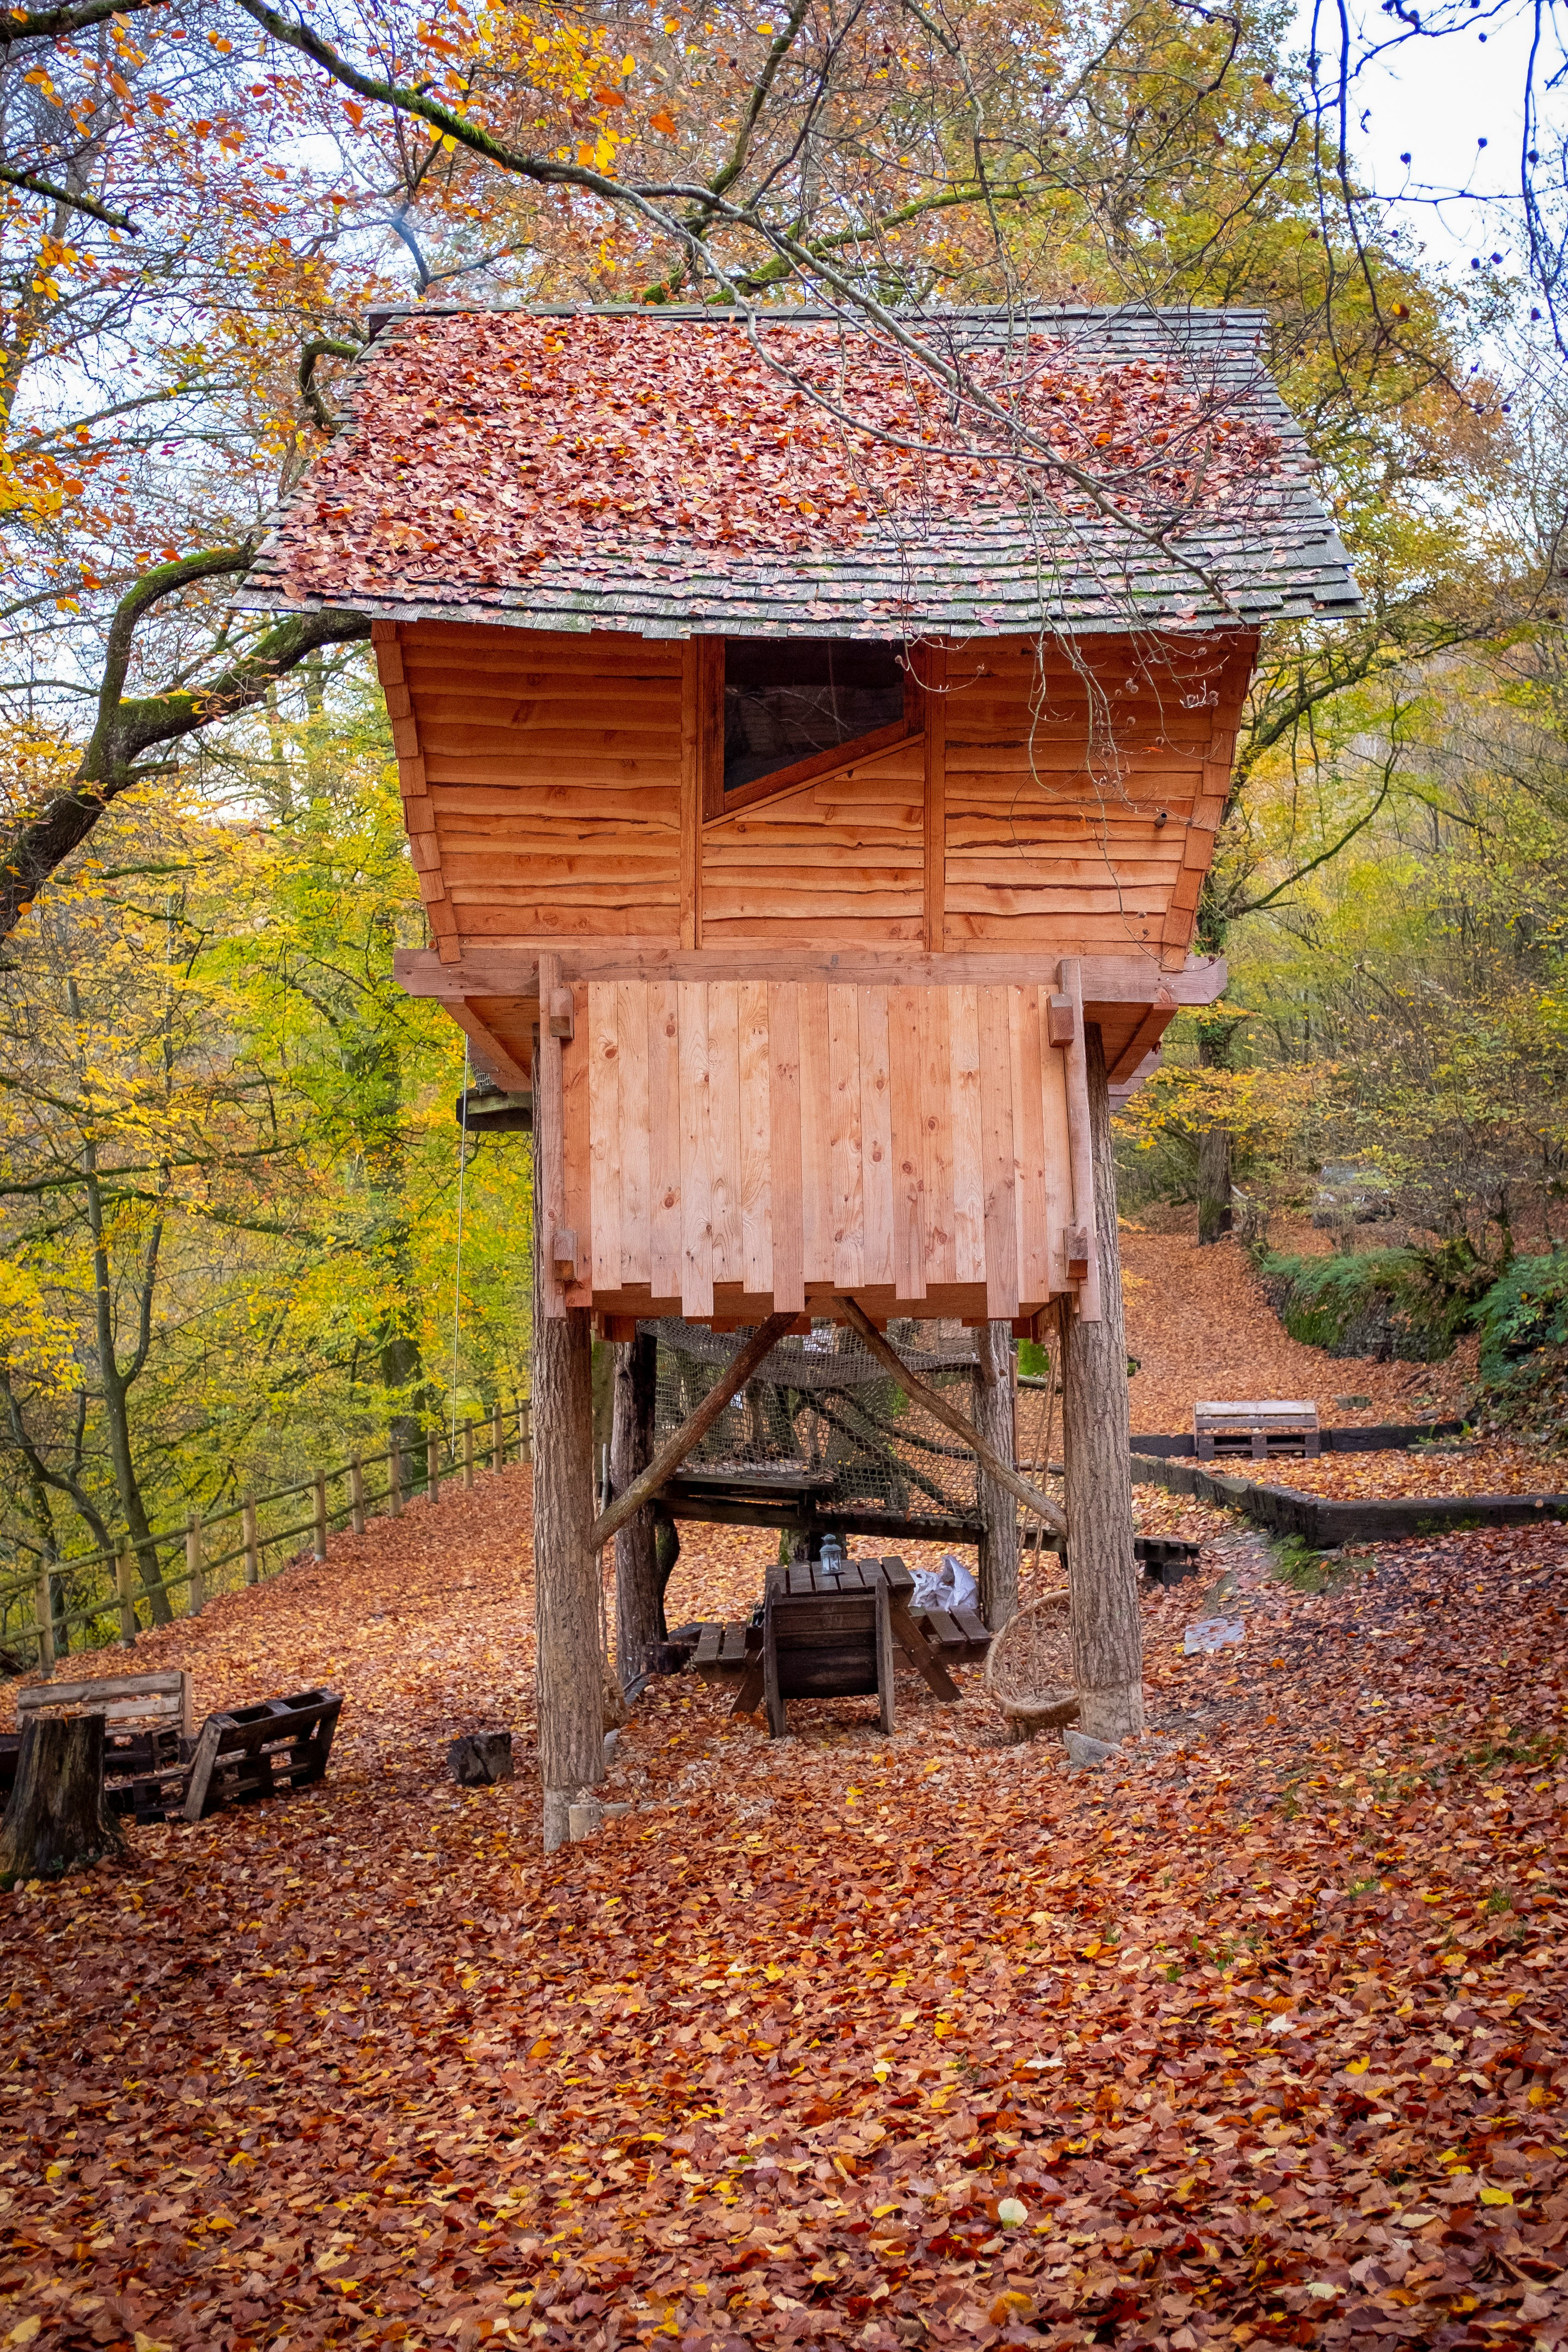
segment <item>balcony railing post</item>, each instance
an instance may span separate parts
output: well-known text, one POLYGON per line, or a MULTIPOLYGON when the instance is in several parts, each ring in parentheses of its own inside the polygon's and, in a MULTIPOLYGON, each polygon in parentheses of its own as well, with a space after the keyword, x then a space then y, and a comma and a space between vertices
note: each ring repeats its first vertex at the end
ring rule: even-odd
POLYGON ((118 1553, 115 1564, 116 1584, 121 1628, 121 1644, 127 1649, 134 1646, 138 1630, 135 1608, 132 1555, 128 1546, 118 1553))
POLYGON ((188 1515, 185 1540, 187 1583, 187 1614, 194 1617, 201 1613, 205 1602, 205 1583, 202 1540, 202 1525, 200 1513, 193 1509, 188 1515))
POLYGON ((36 1610, 39 1674, 46 1678, 53 1675, 56 1659, 52 1592, 50 1575, 47 1569, 38 1578, 36 1590, 36 1610))

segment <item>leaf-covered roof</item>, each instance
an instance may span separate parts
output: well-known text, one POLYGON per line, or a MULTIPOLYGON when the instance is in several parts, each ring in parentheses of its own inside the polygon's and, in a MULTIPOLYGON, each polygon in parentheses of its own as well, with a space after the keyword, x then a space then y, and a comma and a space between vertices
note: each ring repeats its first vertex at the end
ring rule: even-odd
POLYGON ((285 506, 247 580, 244 602, 266 607, 345 604, 375 614, 643 632, 880 635, 1198 627, 1358 610, 1345 552, 1308 478, 1299 436, 1260 362, 1261 313, 1169 310, 968 310, 907 322, 940 364, 927 370, 897 343, 797 310, 751 323, 728 314, 639 309, 568 312, 426 308, 387 315, 355 373, 346 424, 285 506))

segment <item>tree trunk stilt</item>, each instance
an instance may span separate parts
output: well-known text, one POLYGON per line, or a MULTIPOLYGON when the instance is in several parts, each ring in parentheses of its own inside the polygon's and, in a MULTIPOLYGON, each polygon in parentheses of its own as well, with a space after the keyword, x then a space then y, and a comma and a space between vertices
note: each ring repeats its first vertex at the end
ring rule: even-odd
POLYGON ((117 1821, 105 1805, 103 1788, 104 1717, 95 1714, 72 1717, 43 1715, 31 1716, 23 1728, 15 1785, 0 1829, 0 1882, 51 1877, 123 1853, 126 1842, 117 1821))
POLYGON ((1063 1431, 1073 1665, 1080 1704, 1079 1728, 1092 1738, 1114 1743, 1143 1728, 1142 1623, 1132 1539, 1127 1364, 1110 1105, 1101 1034, 1097 1024, 1085 1024, 1102 1320, 1085 1324, 1065 1301, 1061 1309, 1063 1431))
MULTIPOLYGON (((616 1666, 623 1686, 647 1669, 654 1646, 665 1638, 661 1580, 658 1573, 654 1507, 639 1511, 615 1537, 616 1591, 616 1666)), ((649 1332, 616 1347, 610 1467, 612 1492, 622 1493, 647 1465, 653 1455, 658 1339, 649 1332)))
POLYGON ((602 1780, 605 1696, 597 1559, 587 1545, 593 1519, 591 1328, 586 1310, 568 1308, 563 1316, 550 1316, 540 1276, 536 1220, 533 1357, 534 1536, 538 1739, 546 1852, 554 1850, 567 1840, 569 1809, 584 1787, 602 1780))
MULTIPOLYGON (((1018 1506, 1014 1496, 983 1469, 977 1469, 977 1490, 983 1532, 979 1547, 980 1611, 987 1629, 998 1634, 1018 1610, 1019 1552, 1018 1506)), ((994 1320, 978 1330, 974 1424, 978 1433, 1005 1463, 1016 1466, 1016 1347, 1011 1324, 994 1320)))

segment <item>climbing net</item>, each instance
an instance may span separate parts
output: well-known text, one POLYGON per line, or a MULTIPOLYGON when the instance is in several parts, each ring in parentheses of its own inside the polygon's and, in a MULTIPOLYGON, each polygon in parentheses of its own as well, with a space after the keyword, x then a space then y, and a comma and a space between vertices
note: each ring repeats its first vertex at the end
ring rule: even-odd
MULTIPOLYGON (((688 1469, 814 1474, 815 1498, 820 1507, 858 1506, 914 1518, 975 1520, 978 1514, 975 1458, 952 1433, 907 1398, 852 1328, 824 1322, 779 1342, 688 1460, 688 1469)), ((657 1335, 656 1444, 669 1435, 699 1404, 748 1337, 668 1318, 639 1327, 657 1335)), ((973 1420, 976 1364, 973 1337, 956 1323, 910 1320, 890 1322, 888 1338, 902 1360, 931 1388, 950 1391, 959 1410, 973 1420)))

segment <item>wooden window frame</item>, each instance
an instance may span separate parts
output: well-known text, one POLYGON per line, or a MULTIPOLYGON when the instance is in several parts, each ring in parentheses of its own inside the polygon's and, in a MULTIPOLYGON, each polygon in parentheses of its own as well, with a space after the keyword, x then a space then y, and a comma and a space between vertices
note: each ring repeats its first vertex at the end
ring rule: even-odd
POLYGON ((903 719, 727 792, 723 781, 725 637, 700 638, 698 664, 702 822, 709 825, 898 745, 923 738, 928 698, 915 673, 905 668, 903 719))

